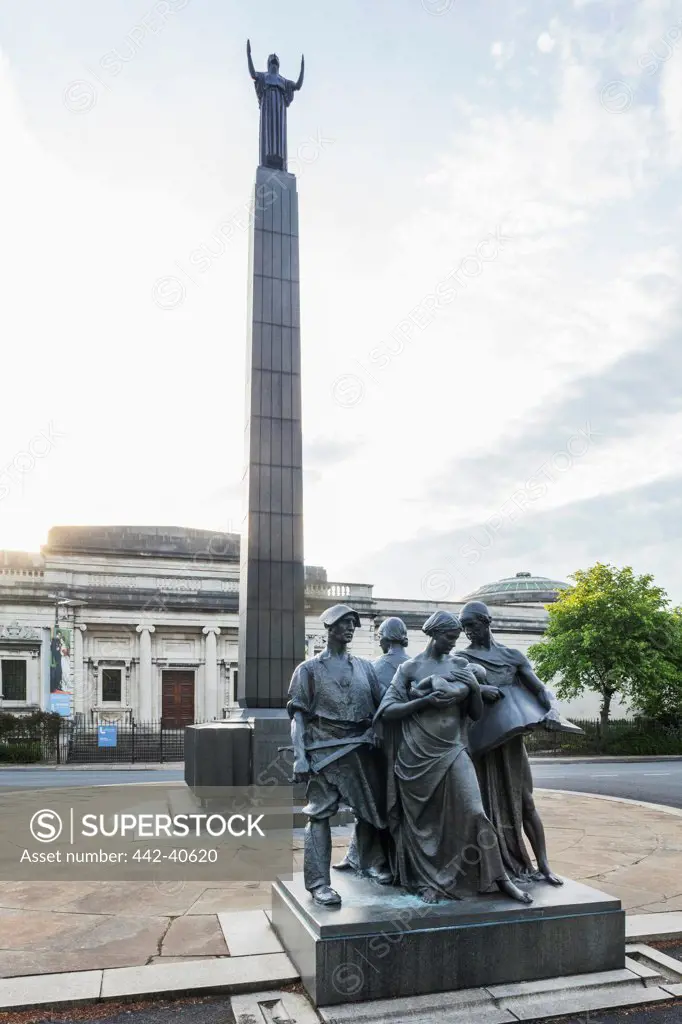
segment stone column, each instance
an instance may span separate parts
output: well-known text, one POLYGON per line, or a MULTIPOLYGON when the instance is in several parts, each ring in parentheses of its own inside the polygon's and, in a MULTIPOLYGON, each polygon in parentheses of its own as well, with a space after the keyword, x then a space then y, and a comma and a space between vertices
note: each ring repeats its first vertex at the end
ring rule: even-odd
POLYGON ((40 707, 42 694, 41 690, 42 684, 41 657, 40 658, 41 650, 40 648, 31 650, 27 665, 27 701, 32 704, 36 704, 40 707))
POLYGON ((206 721, 210 721, 219 716, 219 684, 217 654, 217 638, 221 631, 218 627, 205 626, 202 633, 206 636, 205 645, 204 690, 202 705, 203 716, 206 721))
POLYGON ((295 175, 260 166, 257 171, 250 239, 249 270, 245 452, 246 501, 241 547, 238 702, 242 708, 283 709, 293 668, 304 658, 304 579, 302 501, 302 453, 299 298, 298 200, 295 175))
POLYGON ((74 637, 73 671, 74 681, 74 713, 85 713, 86 707, 84 660, 84 634, 87 629, 87 625, 83 624, 75 624, 73 633, 74 637))
POLYGON ((156 630, 153 625, 141 624, 136 627, 136 631, 140 634, 140 648, 137 707, 140 721, 147 722, 156 721, 157 709, 155 705, 152 683, 152 653, 151 634, 156 630))

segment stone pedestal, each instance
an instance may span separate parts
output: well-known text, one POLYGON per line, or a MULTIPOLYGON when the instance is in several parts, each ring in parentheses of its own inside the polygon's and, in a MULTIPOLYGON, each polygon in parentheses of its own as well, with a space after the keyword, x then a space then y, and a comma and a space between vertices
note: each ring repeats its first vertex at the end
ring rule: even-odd
POLYGON ((619 900, 569 879, 561 889, 540 882, 531 886, 535 902, 527 907, 495 894, 429 906, 400 890, 384 887, 363 878, 334 873, 333 883, 344 900, 341 909, 316 906, 304 888, 302 874, 274 883, 272 897, 272 925, 284 948, 299 971, 303 985, 317 1006, 426 994, 621 969, 625 967, 625 916, 619 900))
MULTIPOLYGON (((295 828, 303 828, 308 821, 301 811, 306 803, 306 784, 292 786, 293 756, 290 751, 280 751, 279 748, 290 744, 290 722, 286 712, 271 711, 249 716, 245 709, 241 717, 226 721, 190 726, 185 729, 185 781, 195 796, 201 799, 201 791, 207 788, 256 786, 261 787, 287 787, 293 795, 293 819, 295 828)), ((354 820, 351 811, 342 807, 332 820, 334 826, 347 825, 354 820)))
POLYGON ((246 787, 252 785, 251 752, 251 730, 248 723, 209 723, 187 727, 185 731, 185 782, 194 792, 204 787, 246 787))
POLYGON ((278 749, 291 745, 290 721, 286 711, 273 709, 263 711, 244 709, 226 721, 190 726, 185 730, 185 780, 189 786, 252 785, 264 786, 275 785, 291 785, 293 758, 292 753, 278 749), (239 781, 229 782, 221 781, 228 776, 239 777, 239 781), (201 782, 194 781, 200 775, 201 782))

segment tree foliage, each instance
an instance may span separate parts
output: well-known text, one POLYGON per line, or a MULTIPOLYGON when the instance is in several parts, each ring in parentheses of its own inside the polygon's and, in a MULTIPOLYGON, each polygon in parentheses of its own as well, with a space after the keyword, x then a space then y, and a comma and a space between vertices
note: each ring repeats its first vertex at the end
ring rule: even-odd
POLYGON ((669 609, 669 600, 664 590, 656 586, 651 575, 636 576, 631 567, 618 568, 608 564, 598 563, 586 570, 580 570, 569 577, 575 584, 560 594, 558 601, 549 607, 549 626, 542 640, 528 649, 539 676, 547 683, 555 679, 558 696, 565 699, 580 696, 586 689, 600 694, 602 734, 607 728, 613 698, 618 694, 643 713, 659 717, 682 710, 682 615, 669 609))
POLYGON ((682 609, 676 608, 666 614, 665 628, 656 639, 655 663, 656 671, 636 680, 631 689, 630 699, 633 706, 641 715, 675 727, 682 726, 682 609))

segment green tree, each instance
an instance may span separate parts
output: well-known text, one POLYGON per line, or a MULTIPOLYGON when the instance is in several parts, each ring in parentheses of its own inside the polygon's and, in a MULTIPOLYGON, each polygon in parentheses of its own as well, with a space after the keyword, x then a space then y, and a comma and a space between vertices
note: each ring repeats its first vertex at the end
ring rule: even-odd
POLYGON ((664 627, 654 639, 655 652, 654 657, 655 673, 648 673, 634 681, 631 694, 631 702, 634 708, 645 717, 679 728, 682 724, 682 609, 677 608, 665 614, 664 627))
POLYGON ((580 696, 586 689, 596 692, 601 696, 600 733, 602 739, 606 737, 613 698, 617 695, 628 699, 642 710, 660 708, 669 698, 664 694, 675 687, 676 665, 682 665, 682 620, 668 609, 669 601, 664 590, 655 586, 651 575, 636 576, 631 567, 618 568, 608 564, 598 563, 586 570, 580 570, 569 577, 575 584, 561 593, 557 602, 549 607, 549 624, 543 639, 528 650, 538 674, 546 683, 556 679, 557 695, 564 699, 580 696))

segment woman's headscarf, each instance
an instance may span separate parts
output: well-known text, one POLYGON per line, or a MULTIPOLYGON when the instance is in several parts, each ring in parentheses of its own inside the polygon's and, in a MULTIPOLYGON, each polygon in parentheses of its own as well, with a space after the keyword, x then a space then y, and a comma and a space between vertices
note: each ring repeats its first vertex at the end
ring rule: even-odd
POLYGON ((394 643, 399 643, 407 638, 407 628, 403 620, 397 617, 391 617, 384 620, 380 625, 378 631, 378 636, 394 643))
POLYGON ((462 626, 458 617, 448 612, 442 611, 438 611, 429 617, 422 627, 422 631, 429 636, 433 636, 438 633, 447 632, 453 630, 461 630, 462 626))

